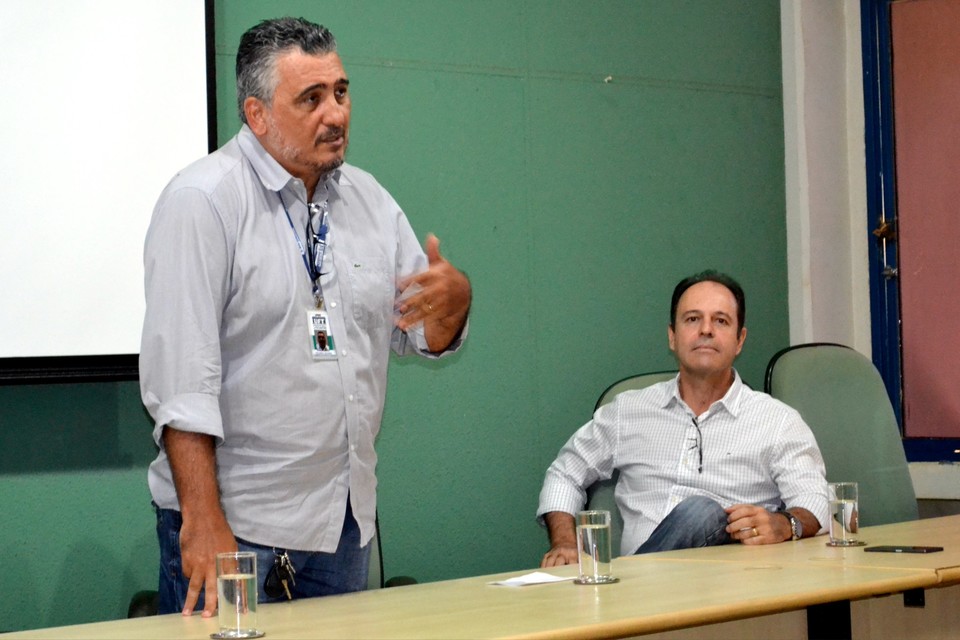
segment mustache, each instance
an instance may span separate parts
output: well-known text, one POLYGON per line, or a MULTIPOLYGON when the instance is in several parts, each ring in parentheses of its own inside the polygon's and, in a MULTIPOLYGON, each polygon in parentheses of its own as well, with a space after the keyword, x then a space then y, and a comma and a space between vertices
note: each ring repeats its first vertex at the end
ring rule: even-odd
POLYGON ((317 138, 315 142, 317 145, 331 142, 341 137, 345 137, 345 129, 342 127, 335 127, 328 130, 317 138))

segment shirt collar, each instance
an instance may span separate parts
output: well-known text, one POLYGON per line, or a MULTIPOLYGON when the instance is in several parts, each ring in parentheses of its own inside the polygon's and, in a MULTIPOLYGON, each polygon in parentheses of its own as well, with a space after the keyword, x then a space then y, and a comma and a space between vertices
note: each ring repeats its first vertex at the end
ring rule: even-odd
MULTIPOLYGON (((731 386, 723 397, 712 404, 708 411, 713 411, 714 407, 722 408, 733 417, 737 417, 740 411, 742 401, 744 385, 738 373, 734 368, 734 380, 731 386)), ((667 392, 662 406, 667 409, 672 406, 687 407, 680 395, 679 388, 679 373, 670 383, 666 388, 667 392)))
MULTIPOLYGON (((288 172, 263 146, 250 129, 245 123, 237 135, 238 143, 244 155, 248 160, 265 189, 276 192, 280 192, 297 179, 288 172)), ((329 189, 342 183, 349 184, 346 180, 342 180, 342 172, 339 168, 326 175, 324 179, 329 189)))

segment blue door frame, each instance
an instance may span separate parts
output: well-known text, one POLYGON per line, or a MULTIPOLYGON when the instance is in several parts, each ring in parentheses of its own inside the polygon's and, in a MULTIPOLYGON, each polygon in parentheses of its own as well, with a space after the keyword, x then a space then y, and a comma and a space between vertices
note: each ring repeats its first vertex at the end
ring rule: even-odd
MULTIPOLYGON (((890 7, 892 0, 861 0, 862 48, 864 80, 865 133, 868 226, 873 360, 884 381, 903 433, 903 420, 899 280, 896 275, 898 266, 897 244, 878 237, 874 233, 885 221, 896 231, 896 183, 894 147, 890 7)), ((960 438, 903 438, 908 461, 960 461, 960 438)))

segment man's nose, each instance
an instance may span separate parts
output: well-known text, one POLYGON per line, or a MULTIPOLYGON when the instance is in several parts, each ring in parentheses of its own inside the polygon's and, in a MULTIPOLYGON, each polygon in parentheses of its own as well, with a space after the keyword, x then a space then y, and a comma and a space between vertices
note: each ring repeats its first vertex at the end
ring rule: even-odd
POLYGON ((349 107, 336 101, 337 100, 332 97, 325 101, 322 113, 322 123, 328 127, 337 127, 342 128, 345 126, 349 107))

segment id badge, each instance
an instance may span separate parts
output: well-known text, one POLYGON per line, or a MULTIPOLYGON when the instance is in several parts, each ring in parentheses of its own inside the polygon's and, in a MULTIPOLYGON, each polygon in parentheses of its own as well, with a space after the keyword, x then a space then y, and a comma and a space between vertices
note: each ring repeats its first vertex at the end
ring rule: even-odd
POLYGON ((314 360, 333 360, 337 358, 337 354, 334 337, 330 327, 330 320, 326 310, 311 309, 307 311, 308 331, 312 354, 314 360))

